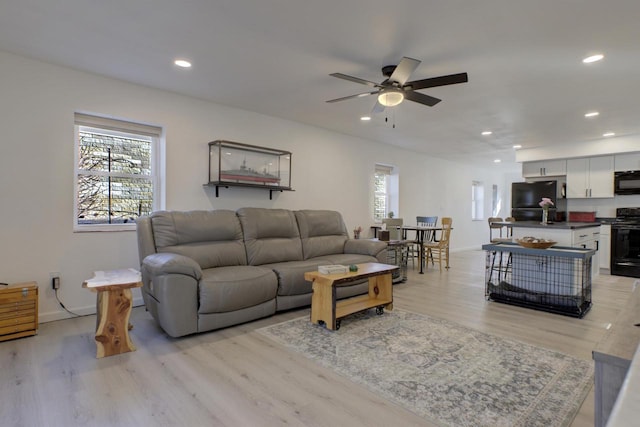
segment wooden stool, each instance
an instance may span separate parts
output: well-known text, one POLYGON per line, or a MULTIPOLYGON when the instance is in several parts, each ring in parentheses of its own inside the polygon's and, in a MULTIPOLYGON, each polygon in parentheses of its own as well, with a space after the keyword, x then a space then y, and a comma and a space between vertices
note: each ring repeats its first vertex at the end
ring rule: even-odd
POLYGON ((133 269, 124 269, 126 270, 96 271, 93 278, 84 282, 82 287, 87 288, 94 292, 98 292, 97 299, 97 317, 95 338, 97 346, 97 358, 135 351, 136 348, 131 341, 128 332, 132 327, 129 322, 132 306, 132 295, 131 288, 142 287, 140 272, 133 269))

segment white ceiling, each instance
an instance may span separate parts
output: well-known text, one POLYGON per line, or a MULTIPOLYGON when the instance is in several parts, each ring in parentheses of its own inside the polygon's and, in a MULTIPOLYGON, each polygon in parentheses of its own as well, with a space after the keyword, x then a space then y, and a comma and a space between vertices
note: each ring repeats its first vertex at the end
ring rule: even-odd
POLYGON ((640 103, 637 96, 640 86, 640 0, 483 0, 398 0, 393 2, 377 0, 108 0, 0 0, 0 49, 50 62, 320 127, 432 154, 441 158, 490 164, 499 157, 505 166, 514 161, 513 144, 526 148, 598 140, 606 130, 625 137, 640 134, 640 103), (422 61, 411 80, 467 71, 470 82, 421 91, 444 100, 432 108, 407 101, 366 123, 358 119, 370 111, 375 101, 372 96, 331 104, 324 101, 366 91, 368 87, 328 76, 334 71, 378 82, 382 81, 381 66, 397 63, 405 55, 422 61), (177 56, 193 61, 193 69, 179 69, 171 63, 177 56), (592 53, 604 53, 604 61, 587 65, 580 61, 592 53), (596 119, 585 119, 583 114, 594 109, 601 113, 596 119), (492 136, 481 136, 483 130, 493 130, 492 136))

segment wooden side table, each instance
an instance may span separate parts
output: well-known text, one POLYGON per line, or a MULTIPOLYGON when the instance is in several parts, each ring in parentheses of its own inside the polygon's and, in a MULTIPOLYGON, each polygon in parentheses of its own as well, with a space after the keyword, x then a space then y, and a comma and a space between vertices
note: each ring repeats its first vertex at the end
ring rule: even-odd
POLYGON ((123 270, 101 271, 94 272, 94 277, 85 281, 82 286, 98 293, 97 298, 97 317, 95 338, 97 347, 97 358, 135 351, 136 348, 131 341, 128 332, 132 327, 129 322, 132 306, 132 295, 131 288, 142 287, 141 274, 136 270, 130 269, 123 270))
POLYGON ((6 340, 28 336, 36 335, 38 327, 38 287, 36 282, 26 282, 24 283, 18 283, 6 286, 0 286, 0 342, 6 340))

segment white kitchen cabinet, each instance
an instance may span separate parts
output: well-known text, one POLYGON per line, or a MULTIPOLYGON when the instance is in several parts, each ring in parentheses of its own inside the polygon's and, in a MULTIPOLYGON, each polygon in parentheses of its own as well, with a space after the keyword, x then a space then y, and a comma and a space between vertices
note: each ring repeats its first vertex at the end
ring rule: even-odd
POLYGON ((592 277, 596 277, 599 273, 600 265, 600 226, 595 226, 597 227, 572 230, 572 242, 571 246, 576 247, 580 247, 588 249, 592 249, 596 251, 592 259, 592 277))
POLYGON ((611 224, 602 224, 600 228, 599 253, 599 261, 600 267, 609 270, 610 268, 611 244, 611 224))
POLYGON ((577 229, 561 228, 550 226, 542 226, 533 228, 529 227, 513 227, 513 240, 528 236, 531 236, 556 241, 558 246, 578 247, 597 250, 592 259, 592 277, 596 277, 599 273, 600 265, 600 251, 601 247, 600 240, 600 225, 595 223, 593 227, 581 228, 577 229))
POLYGON ((621 171, 640 170, 640 153, 626 153, 615 155, 614 165, 615 171, 621 171))
POLYGON ((610 198, 614 197, 614 156, 598 156, 600 157, 569 159, 567 161, 567 185, 566 194, 567 198, 610 198))
POLYGON ((549 176, 562 176, 566 175, 566 162, 565 158, 560 160, 548 160, 542 161, 524 162, 522 166, 522 177, 527 178, 549 176))

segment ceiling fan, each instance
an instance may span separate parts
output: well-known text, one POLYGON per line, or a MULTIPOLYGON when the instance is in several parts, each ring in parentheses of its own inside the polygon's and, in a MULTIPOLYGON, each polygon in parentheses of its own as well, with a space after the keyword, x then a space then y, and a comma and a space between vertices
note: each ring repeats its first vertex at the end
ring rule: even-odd
POLYGON ((383 111, 385 107, 396 106, 406 99, 428 106, 434 106, 442 100, 416 91, 422 89, 468 82, 467 72, 406 82, 410 76, 419 65, 421 61, 404 56, 398 65, 390 65, 382 67, 382 73, 386 78, 383 82, 378 83, 339 73, 332 73, 331 76, 376 88, 376 90, 325 101, 330 103, 377 94, 377 101, 373 109, 373 113, 383 111))

